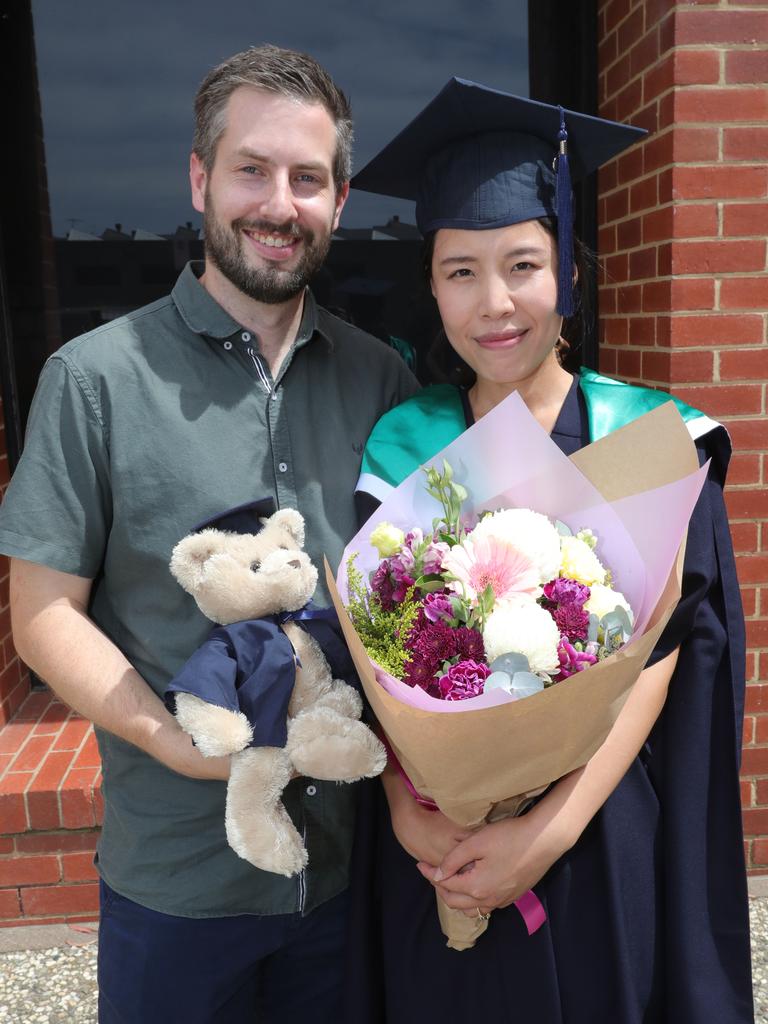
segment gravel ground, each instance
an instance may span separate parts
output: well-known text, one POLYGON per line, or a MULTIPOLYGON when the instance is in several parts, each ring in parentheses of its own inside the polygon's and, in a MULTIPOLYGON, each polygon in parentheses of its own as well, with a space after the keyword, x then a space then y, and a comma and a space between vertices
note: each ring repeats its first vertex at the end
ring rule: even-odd
POLYGON ((96 953, 96 940, 95 929, 89 929, 90 935, 85 931, 86 926, 79 926, 84 930, 75 932, 65 945, 50 948, 9 952, 0 955, 0 1024, 97 1024, 96 953))
MULTIPOLYGON (((0 1024, 96 1024, 96 929, 80 926, 66 931, 66 944, 42 949, 32 949, 0 953, 0 1024)), ((768 896, 750 898, 750 911, 752 932, 755 1011, 755 1024, 768 1024, 768 896)))

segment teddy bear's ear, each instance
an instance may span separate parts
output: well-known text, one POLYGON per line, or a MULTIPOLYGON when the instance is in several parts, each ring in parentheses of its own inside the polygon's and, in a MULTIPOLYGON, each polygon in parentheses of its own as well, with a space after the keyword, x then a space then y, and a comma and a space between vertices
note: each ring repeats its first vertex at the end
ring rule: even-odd
POLYGON ((270 527, 276 526, 282 529, 288 533, 294 541, 298 547, 303 547, 305 535, 304 524, 304 519, 298 511, 290 508, 287 508, 276 511, 269 519, 262 520, 262 522, 270 527))
POLYGON ((170 562, 171 573, 187 592, 192 593, 199 587, 204 566, 211 556, 225 550, 227 539, 226 534, 210 527, 198 533, 191 534, 181 540, 173 550, 170 562))

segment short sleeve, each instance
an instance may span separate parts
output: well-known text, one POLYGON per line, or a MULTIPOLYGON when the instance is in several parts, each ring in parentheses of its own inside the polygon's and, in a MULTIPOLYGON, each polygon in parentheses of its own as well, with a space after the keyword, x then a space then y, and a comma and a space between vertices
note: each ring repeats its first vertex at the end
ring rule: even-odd
POLYGON ((35 562, 63 572, 94 579, 102 564, 112 516, 108 451, 103 422, 97 410, 97 402, 85 379, 63 357, 54 356, 45 364, 30 411, 24 449, 0 510, 0 551, 10 556, 35 562))

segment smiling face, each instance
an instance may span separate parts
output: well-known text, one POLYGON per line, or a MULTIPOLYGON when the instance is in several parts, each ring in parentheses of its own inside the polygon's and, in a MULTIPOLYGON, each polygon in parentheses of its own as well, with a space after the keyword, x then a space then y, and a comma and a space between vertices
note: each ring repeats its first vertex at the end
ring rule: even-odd
POLYGON ((205 248, 209 266, 243 293, 259 302, 283 303, 300 293, 324 260, 349 189, 346 184, 337 192, 333 180, 333 161, 338 138, 332 118, 322 104, 305 103, 244 85, 233 92, 226 107, 226 127, 220 138, 213 167, 208 172, 196 154, 192 154, 190 174, 194 207, 204 214, 205 248))
POLYGON ((479 382, 518 386, 531 380, 543 367, 556 366, 555 345, 562 327, 562 318, 557 313, 557 250, 553 237, 535 220, 491 230, 440 229, 436 234, 432 260, 432 292, 436 299, 447 338, 457 353, 476 373, 479 382))

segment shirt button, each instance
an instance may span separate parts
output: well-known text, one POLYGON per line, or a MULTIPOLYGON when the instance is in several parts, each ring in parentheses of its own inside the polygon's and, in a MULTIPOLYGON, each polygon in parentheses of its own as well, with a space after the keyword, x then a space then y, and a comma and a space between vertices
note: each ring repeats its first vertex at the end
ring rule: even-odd
POLYGON ((250 341, 252 337, 250 333, 246 331, 244 331, 241 336, 241 337, 244 342, 248 342, 250 341))
POLYGON ((306 792, 309 797, 316 795, 317 790, 315 785, 310 785, 306 787, 306 792))
POLYGON ((281 462, 278 464, 278 468, 281 473, 285 473, 287 471, 288 467, 286 463, 285 462, 281 462))
POLYGON ((224 349, 228 351, 232 349, 234 347, 233 346, 232 342, 227 340, 228 341, 225 341, 223 345, 224 349))

